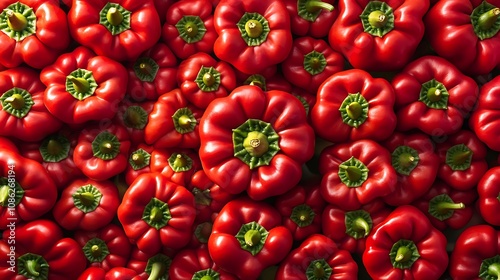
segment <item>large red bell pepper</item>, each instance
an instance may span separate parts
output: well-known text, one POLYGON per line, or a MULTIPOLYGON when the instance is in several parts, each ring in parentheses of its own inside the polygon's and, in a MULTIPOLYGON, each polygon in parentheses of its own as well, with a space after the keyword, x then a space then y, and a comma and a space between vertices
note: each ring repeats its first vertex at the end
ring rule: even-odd
POLYGON ((330 28, 336 19, 339 13, 338 9, 333 6, 338 1, 330 0, 283 0, 290 16, 292 34, 299 36, 310 36, 314 38, 321 39, 327 37, 329 32, 330 28))
POLYGON ((478 199, 479 212, 482 218, 488 223, 495 226, 500 226, 500 215, 497 214, 500 209, 500 166, 495 166, 488 170, 483 176, 477 185, 478 199))

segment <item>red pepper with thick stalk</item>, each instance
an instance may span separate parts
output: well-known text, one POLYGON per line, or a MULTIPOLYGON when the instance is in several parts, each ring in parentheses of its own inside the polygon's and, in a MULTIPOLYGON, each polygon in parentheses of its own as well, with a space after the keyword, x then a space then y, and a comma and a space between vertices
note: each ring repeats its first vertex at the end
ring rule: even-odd
POLYGON ((127 185, 131 185, 134 180, 140 175, 146 173, 151 173, 151 154, 154 150, 154 148, 148 145, 144 144, 140 144, 135 147, 131 148, 131 151, 128 159, 128 163, 126 168, 124 172, 124 178, 127 185))
POLYGON ((160 252, 152 254, 139 250, 137 247, 132 247, 131 255, 127 265, 127 268, 133 269, 138 275, 137 279, 134 278, 134 280, 167 280, 172 259, 175 253, 167 250, 166 251, 166 247, 160 248, 160 252))
POLYGON ((477 186, 478 198, 479 212, 482 218, 488 223, 494 226, 500 226, 500 215, 497 214, 500 209, 500 167, 496 166, 489 169, 483 176, 479 182, 477 186))
POLYGON ((129 134, 131 143, 136 144, 143 143, 145 134, 145 128, 148 121, 149 115, 153 109, 154 105, 153 101, 134 102, 130 102, 130 100, 124 99, 118 106, 116 116, 115 114, 114 122, 123 127, 126 128, 129 134))
POLYGON ((285 0, 284 2, 290 16, 291 26, 291 32, 296 36, 308 36, 319 39, 327 37, 329 32, 330 28, 336 19, 339 13, 338 9, 334 7, 334 0, 285 0))

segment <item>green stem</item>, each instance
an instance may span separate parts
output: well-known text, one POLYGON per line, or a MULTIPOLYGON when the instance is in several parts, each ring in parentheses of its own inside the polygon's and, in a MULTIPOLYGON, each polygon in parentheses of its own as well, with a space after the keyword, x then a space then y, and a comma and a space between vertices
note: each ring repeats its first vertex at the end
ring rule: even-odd
POLYGON ((478 27, 482 30, 487 30, 491 29, 498 19, 500 15, 500 8, 496 7, 492 9, 480 15, 480 16, 478 20, 478 27))
POLYGON ((8 200, 9 196, 10 188, 8 185, 1 185, 0 188, 0 206, 5 207, 8 205, 8 200))
POLYGON ((445 202, 441 202, 436 205, 437 211, 443 212, 446 211, 452 210, 463 209, 465 208, 465 204, 463 203, 453 203, 445 202))
POLYGON ((352 227, 353 225, 353 230, 354 230, 360 233, 364 233, 364 235, 367 235, 371 230, 371 226, 365 219, 361 218, 356 218, 353 222, 352 227))
POLYGON ((266 135, 260 132, 256 131, 251 131, 244 140, 243 145, 248 153, 253 157, 260 157, 266 153, 268 153, 267 152, 269 148, 269 143, 266 135))
POLYGON ((67 79, 73 84, 73 88, 79 93, 84 93, 88 92, 90 88, 90 84, 86 79, 79 77, 68 76, 67 79))
POLYGON ((385 27, 386 24, 388 19, 384 12, 383 12, 379 10, 375 10, 370 13, 368 17, 368 21, 372 27, 377 28, 381 28, 385 27))
POLYGON ((346 175, 348 180, 351 181, 355 182, 361 179, 362 175, 362 171, 357 167, 355 166, 351 166, 339 165, 339 169, 343 170, 344 171, 346 175))
POLYGON ((124 18, 122 14, 117 8, 113 7, 111 7, 108 11, 106 15, 106 17, 109 23, 114 26, 117 26, 121 24, 124 18))
POLYGON ((246 232, 244 236, 245 240, 245 243, 249 246, 254 246, 260 242, 262 237, 259 231, 257 230, 250 230, 246 232))
POLYGON ((257 20, 250 19, 252 20, 248 20, 245 24, 245 30, 247 34, 250 38, 256 38, 260 37, 263 31, 263 27, 261 23, 257 20))
POLYGON ((82 204, 85 206, 90 206, 94 204, 95 202, 95 197, 93 193, 89 192, 81 192, 83 193, 78 193, 77 196, 82 204))
POLYGON ((4 102, 10 103, 10 104, 15 110, 19 110, 23 109, 25 105, 25 101, 22 95, 18 94, 14 94, 4 100, 4 102))
POLYGON ((20 13, 10 10, 6 10, 7 20, 8 27, 17 32, 23 31, 28 25, 28 21, 25 16, 20 13))
POLYGON ((157 280, 162 278, 166 273, 166 266, 161 262, 156 262, 152 264, 151 268, 151 272, 149 275, 148 280, 157 280))
POLYGON ((406 262, 410 260, 412 255, 412 251, 407 247, 406 246, 402 246, 398 248, 397 253, 395 257, 395 261, 398 262, 402 263, 406 262))
POLYGON ((102 251, 100 247, 97 245, 93 245, 91 248, 91 253, 94 257, 98 257, 102 255, 102 251))
POLYGON ((498 263, 493 263, 488 266, 488 274, 494 277, 496 277, 496 279, 500 279, 500 264, 498 263))
POLYGON ((25 263, 25 268, 27 271, 29 275, 34 276, 36 277, 40 275, 40 267, 37 261, 35 260, 27 260, 25 263))
POLYGON ((436 102, 440 101, 442 97, 441 92, 439 89, 433 87, 429 89, 427 95, 428 99, 432 102, 436 102))
POLYGON ((346 106, 346 111, 348 116, 352 119, 357 120, 362 114, 363 113, 361 104, 360 104, 357 102, 353 102, 346 106))
POLYGON ((179 117, 179 121, 178 122, 180 127, 184 129, 187 129, 191 127, 192 121, 190 117, 186 115, 183 115, 179 117))
POLYGON ((150 217, 149 217, 152 222, 161 222, 163 218, 163 215, 162 210, 157 207, 153 207, 151 210, 150 217))
POLYGON ((307 11, 311 13, 313 13, 317 11, 322 9, 330 12, 334 10, 334 6, 328 3, 327 3, 320 1, 312 0, 308 0, 310 1, 306 1, 305 6, 307 11))
POLYGON ((101 153, 106 154, 108 154, 112 152, 113 150, 113 146, 112 142, 107 141, 103 141, 99 146, 99 149, 101 153))

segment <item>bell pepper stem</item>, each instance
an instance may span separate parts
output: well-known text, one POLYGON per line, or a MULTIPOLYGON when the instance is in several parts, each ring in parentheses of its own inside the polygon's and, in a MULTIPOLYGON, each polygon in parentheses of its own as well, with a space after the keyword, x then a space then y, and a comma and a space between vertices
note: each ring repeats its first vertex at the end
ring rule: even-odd
POLYGON ((375 10, 369 14, 368 20, 371 26, 375 27, 376 28, 382 28, 385 26, 388 19, 386 15, 381 11, 379 10, 375 10))
POLYGON ((139 64, 139 68, 141 72, 148 75, 152 75, 154 71, 153 71, 152 67, 148 64, 143 62, 139 64))
POLYGON ((26 17, 21 14, 17 12, 15 12, 9 9, 8 8, 5 12, 7 16, 7 23, 9 27, 13 30, 17 32, 22 31, 27 27, 28 23, 26 17))
POLYGON ((479 27, 483 30, 489 30, 495 23, 500 15, 500 8, 494 8, 484 13, 479 17, 478 22, 479 27))
POLYGON ((500 263, 494 263, 488 266, 488 274, 497 278, 498 279, 500 279, 500 263))
POLYGON ((25 104, 24 98, 19 94, 14 94, 3 100, 6 102, 11 104, 12 108, 13 108, 16 110, 22 110, 20 109, 24 108, 25 104))
POLYGON ((101 248, 97 245, 93 245, 91 248, 91 254, 95 257, 101 256, 102 252, 101 248))
POLYGON ((162 220, 162 211, 157 207, 153 207, 150 214, 150 220, 154 222, 158 222, 162 220))
POLYGON ((313 271, 314 276, 318 279, 322 279, 325 275, 325 270, 321 262, 315 262, 314 267, 314 273, 313 271))
POLYGON ((330 12, 334 10, 334 6, 328 3, 322 2, 323 1, 309 0, 311 1, 307 1, 305 5, 308 12, 315 12, 321 9, 328 11, 330 11, 330 12))
POLYGON ((402 246, 398 248, 397 253, 395 259, 396 262, 404 262, 408 261, 411 257, 411 251, 408 247, 404 246, 402 246))
POLYGON ((433 87, 429 89, 427 95, 428 99, 432 102, 436 102, 440 100, 442 95, 441 96, 441 91, 438 89, 433 87))
POLYGON ((245 241, 247 245, 252 246, 256 245, 257 244, 261 241, 261 235, 259 231, 257 230, 252 230, 254 229, 247 231, 244 236, 245 241))
POLYGON ((209 87, 215 84, 216 80, 214 76, 210 73, 208 72, 203 75, 203 83, 207 86, 209 87))
POLYGON ((68 79, 73 85, 74 88, 77 92, 82 93, 89 91, 90 87, 90 86, 89 82, 85 79, 83 78, 79 78, 71 76, 69 76, 68 79))
POLYGON ((0 206, 2 206, 4 207, 8 205, 8 201, 10 188, 8 185, 0 185, 0 206))
POLYGON ((156 262, 152 264, 151 274, 150 272, 148 279, 146 280, 156 280, 161 279, 163 275, 165 275, 166 266, 161 262, 156 262))
POLYGON ((260 37, 263 31, 263 27, 261 23, 257 20, 255 20, 251 19, 253 20, 248 20, 245 24, 245 30, 247 34, 250 38, 256 38, 260 37))
POLYGON ((34 276, 38 276, 40 275, 39 268, 40 268, 38 262, 35 260, 27 260, 25 264, 25 269, 28 271, 29 275, 34 276))
POLYGON ((339 168, 345 171, 346 174, 349 180, 355 182, 361 179, 362 174, 361 170, 357 167, 355 166, 351 166, 339 165, 339 168))
POLYGON ((95 198, 94 194, 90 192, 81 192, 83 193, 79 193, 78 196, 82 204, 86 206, 89 206, 94 204, 95 198))
POLYGON ((62 153, 63 152, 63 148, 60 142, 59 142, 55 139, 51 139, 48 141, 47 148, 47 152, 52 155, 58 155, 62 153))
POLYGON ((357 102, 353 102, 346 106, 346 108, 347 114, 350 118, 355 120, 359 118, 360 117, 362 113, 362 109, 361 104, 360 104, 357 102))
POLYGON ((358 231, 359 232, 364 232, 364 236, 368 235, 370 233, 371 229, 370 225, 368 223, 365 219, 361 218, 356 218, 353 223, 354 230, 358 231))
POLYGON ((436 205, 438 211, 445 211, 452 210, 463 209, 465 208, 465 204, 463 203, 453 203, 445 202, 441 202, 436 205))
POLYGON ((106 15, 106 17, 109 23, 114 26, 117 26, 121 24, 123 20, 123 16, 121 12, 116 8, 115 7, 111 7, 108 11, 106 15))

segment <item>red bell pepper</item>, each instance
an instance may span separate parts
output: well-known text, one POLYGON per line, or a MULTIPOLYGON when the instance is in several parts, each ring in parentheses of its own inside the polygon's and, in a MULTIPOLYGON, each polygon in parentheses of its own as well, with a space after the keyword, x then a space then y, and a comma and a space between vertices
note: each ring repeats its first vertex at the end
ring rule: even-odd
POLYGON ((112 182, 108 181, 96 181, 85 178, 73 180, 62 192, 57 202, 52 209, 52 213, 55 221, 63 228, 69 230, 81 230, 92 231, 97 230, 109 224, 115 216, 117 208, 120 204, 118 190, 112 182))
POLYGON ((151 154, 150 164, 151 172, 158 172, 167 177, 172 182, 186 187, 190 182, 194 173, 201 169, 201 163, 196 150, 190 149, 173 148, 171 149, 155 149, 151 154))
POLYGON ((166 16, 166 20, 162 28, 162 39, 170 48, 178 58, 185 59, 194 54, 200 52, 211 54, 213 53, 214 44, 217 38, 217 34, 214 25, 214 16, 212 3, 208 0, 187 0, 174 2, 167 11, 166 16))
POLYGON ((387 217, 393 211, 379 199, 367 204, 356 210, 350 211, 346 211, 339 208, 334 205, 327 205, 322 214, 322 233, 335 242, 339 249, 346 250, 353 254, 362 255, 365 249, 366 238, 373 233, 373 229, 387 217))
POLYGON ((444 274, 447 268, 449 258, 446 250, 447 240, 444 234, 440 231, 433 227, 428 218, 419 210, 413 206, 409 205, 404 205, 397 208, 383 221, 374 229, 372 234, 367 237, 366 244, 366 248, 362 257, 362 261, 369 275, 375 279, 437 279, 444 274))
POLYGON ((494 279, 500 277, 500 235, 499 231, 490 225, 474 225, 465 229, 458 237, 450 257, 449 272, 451 277, 456 280, 481 279, 494 279))
POLYGON ((475 188, 480 179, 489 168, 486 158, 488 151, 486 145, 478 139, 478 138, 471 130, 462 130, 450 136, 441 143, 437 143, 436 151, 440 159, 440 165, 437 177, 443 180, 452 187, 458 190, 467 190, 475 188))
POLYGON ((3 151, 8 151, 16 153, 18 153, 20 152, 18 148, 10 138, 8 138, 0 136, 0 144, 2 148, 3 151))
MULTIPOLYGON (((281 64, 281 68, 283 75, 289 82, 298 87, 308 90, 315 93, 319 87, 327 78, 336 73, 344 70, 344 59, 342 55, 331 48, 325 40, 321 39, 316 39, 312 37, 298 37, 293 42, 292 49, 287 57, 281 64)), ((316 0, 300 0, 300 2, 317 2, 324 3, 316 0)))
POLYGON ((334 145, 325 148, 321 153, 319 159, 319 171, 322 176, 321 185, 320 189, 324 199, 328 202, 335 205, 344 210, 356 210, 377 198, 381 198, 395 191, 397 182, 397 177, 395 169, 391 166, 391 153, 375 141, 369 140, 359 140, 357 141, 334 145))
POLYGON ((199 154, 204 169, 207 175, 211 180, 229 193, 238 194, 246 190, 251 199, 260 200, 287 192, 299 182, 302 172, 300 166, 313 157, 315 140, 313 130, 307 122, 304 108, 298 99, 286 92, 276 90, 265 92, 258 87, 246 85, 236 88, 229 96, 216 99, 207 107, 200 122, 200 133, 201 145, 199 154))
POLYGON ((71 52, 59 56, 55 63, 44 68, 40 75, 40 79, 47 87, 44 93, 44 103, 49 112, 66 123, 73 124, 79 124, 94 120, 100 120, 112 118, 116 113, 116 105, 124 97, 128 79, 125 67, 121 64, 107 57, 97 55, 89 49, 80 45, 71 52))
POLYGON ((264 91, 274 90, 278 90, 288 92, 292 91, 293 85, 288 80, 284 78, 282 74, 273 70, 264 70, 265 72, 261 74, 253 74, 251 75, 245 74, 239 71, 236 71, 237 79, 239 80, 238 85, 251 85, 260 87, 264 91))
POLYGON ((68 237, 64 237, 61 229, 51 220, 41 219, 20 225, 15 225, 13 230, 8 230, 3 232, 3 238, 0 242, 0 278, 7 280, 26 280, 30 279, 49 280, 59 280, 76 279, 86 269, 86 260, 82 250, 76 241, 68 237))
POLYGON ((301 88, 295 87, 293 87, 290 91, 290 93, 299 99, 303 105, 306 111, 306 114, 308 118, 308 122, 312 125, 311 115, 311 111, 314 106, 316 103, 317 97, 316 92, 312 92, 301 88))
POLYGON ((83 173, 86 176, 93 180, 106 180, 122 172, 126 169, 129 150, 131 145, 128 132, 123 126, 112 124, 104 127, 97 125, 90 126, 80 132, 78 138, 78 142, 74 150, 73 159, 76 165, 83 173))
POLYGON ((181 248, 188 244, 191 237, 190 232, 195 219, 196 212, 195 207, 194 196, 184 187, 170 181, 168 177, 159 173, 141 174, 127 190, 119 207, 117 212, 118 218, 123 227, 126 234, 132 243, 137 245, 138 248, 146 253, 156 254, 163 247, 175 249, 181 248))
POLYGON ((192 55, 180 63, 177 75, 177 82, 182 93, 186 98, 190 102, 199 108, 205 109, 211 101, 217 98, 227 96, 236 86, 236 77, 233 68, 227 63, 223 61, 218 61, 209 54, 200 52, 192 55))
POLYGON ((153 0, 155 7, 156 10, 159 16, 161 24, 163 24, 165 21, 167 12, 171 5, 175 3, 177 1, 175 0, 153 0))
POLYGON ((180 89, 176 89, 161 95, 155 103, 153 110, 149 116, 148 122, 145 128, 145 142, 149 145, 153 145, 157 148, 170 148, 174 147, 181 148, 198 148, 200 144, 199 133, 199 121, 204 111, 199 109, 189 102, 183 94, 180 89))
POLYGON ((155 45, 161 37, 161 26, 159 17, 154 5, 153 0, 135 1, 121 0, 114 0, 112 3, 107 0, 80 0, 73 3, 68 13, 68 22, 71 35, 76 42, 91 49, 99 55, 106 56, 117 61, 133 61, 137 59, 141 53, 155 45))
POLYGON ((291 26, 291 32, 296 36, 308 36, 320 39, 327 37, 330 29, 339 14, 338 9, 334 8, 335 0, 283 0, 290 16, 291 26))
POLYGON ((331 142, 337 143, 365 139, 370 139, 380 141, 388 138, 393 132, 396 127, 396 116, 393 109, 395 101, 395 94, 389 82, 381 78, 373 78, 369 73, 359 69, 351 69, 336 73, 327 78, 318 89, 317 94, 317 101, 311 112, 311 117, 313 126, 317 135, 331 142))
POLYGON ((119 105, 118 103, 117 113, 114 118, 117 124, 127 129, 129 134, 131 143, 136 144, 143 143, 145 135, 145 128, 147 124, 149 116, 153 109, 154 105, 154 101, 144 101, 139 103, 123 100, 119 105))
POLYGON ((40 69, 54 62, 59 55, 70 45, 70 37, 66 15, 59 5, 59 1, 13 0, 5 0, 0 3, 0 31, 0 64, 8 68, 13 68, 19 66, 24 63, 34 68, 40 69))
POLYGON ((282 62, 288 55, 291 49, 293 41, 290 24, 290 17, 283 1, 269 1, 251 0, 247 1, 233 0, 222 0, 216 7, 214 13, 214 23, 216 32, 219 36, 215 42, 214 49, 215 55, 220 59, 228 62, 240 71, 249 74, 256 74, 270 66, 282 62))
POLYGON ((40 80, 38 73, 31 69, 26 67, 17 67, 0 72, 0 127, 1 125, 0 135, 12 137, 25 141, 39 141, 48 135, 57 131, 61 128, 62 122, 53 116, 47 109, 44 104, 43 95, 45 88, 44 84, 40 80))
POLYGON ((124 177, 126 185, 131 185, 134 180, 140 175, 146 173, 151 173, 151 155, 154 149, 155 148, 145 144, 141 143, 136 146, 132 148, 128 159, 128 163, 126 168, 124 172, 124 177))
POLYGON ((357 279, 358 275, 358 266, 348 251, 339 249, 333 241, 324 235, 318 234, 313 234, 301 243, 299 247, 290 252, 280 265, 275 278, 277 280, 283 280, 294 279, 301 280, 324 279, 357 279))
POLYGON ((451 62, 455 65, 462 71, 471 75, 478 75, 487 74, 500 65, 500 56, 497 51, 500 44, 500 34, 498 34, 500 27, 495 23, 499 17, 500 13, 500 1, 496 0, 490 0, 486 1, 478 0, 454 0, 452 1, 440 1, 430 8, 424 20, 427 32, 426 37, 432 48, 437 54, 451 62))
MULTIPOLYGON (((208 243, 209 238, 211 234, 213 225, 212 218, 213 217, 209 217, 209 219, 204 221, 197 217, 194 224, 193 225, 192 231, 191 240, 189 243, 185 248, 196 249, 203 247, 201 246, 206 246, 208 243)), ((213 215, 215 217, 218 213, 213 215)))
POLYGON ((131 255, 128 263, 127 268, 133 269, 138 275, 138 279, 132 279, 135 280, 143 279, 154 280, 152 279, 161 280, 167 280, 170 267, 174 253, 169 251, 165 251, 165 247, 158 253, 153 254, 147 253, 138 249, 137 247, 133 247, 131 255))
POLYGON ((213 261, 217 266, 226 271, 235 275, 240 279, 256 279, 264 269, 277 264, 285 258, 292 247, 293 239, 292 235, 288 229, 281 225, 281 217, 278 211, 270 205, 264 202, 255 201, 246 197, 233 200, 226 204, 214 221, 213 228, 208 243, 208 249, 213 261))
POLYGON ((425 194, 431 187, 437 176, 439 164, 439 158, 435 151, 435 145, 432 141, 429 136, 418 132, 407 134, 396 132, 382 145, 388 149, 392 156, 392 165, 396 171, 398 177, 395 191, 382 198, 387 204, 395 206, 409 204, 425 194))
POLYGON ((399 73, 392 79, 392 84, 396 93, 395 109, 398 121, 396 129, 400 131, 408 131, 412 129, 418 129, 431 136, 438 137, 458 132, 462 127, 465 118, 473 108, 479 93, 478 86, 473 79, 463 74, 452 64, 441 57, 433 56, 423 56, 411 62, 399 73))
MULTIPOLYGON (((105 270, 99 267, 88 267, 78 278, 77 280, 137 280, 141 279, 136 271, 132 269, 124 267, 116 267, 112 268, 108 271, 105 270)), ((144 277, 145 280, 148 277, 144 277)))
POLYGON ((424 29, 423 17, 429 8, 429 0, 422 0, 417 3, 411 0, 381 1, 357 0, 340 0, 338 6, 340 13, 330 29, 328 37, 331 46, 342 53, 353 67, 369 71, 393 71, 403 68, 411 59, 424 35, 424 29))
POLYGON ((500 196, 500 166, 495 166, 488 170, 483 176, 477 185, 478 199, 479 212, 482 218, 488 223, 495 226, 500 226, 500 217, 498 214, 500 210, 500 200, 498 199, 500 196))

